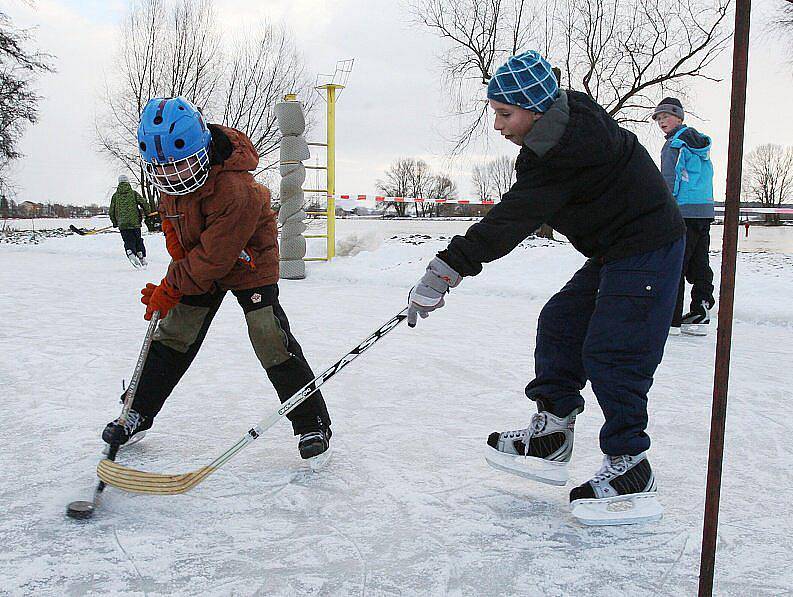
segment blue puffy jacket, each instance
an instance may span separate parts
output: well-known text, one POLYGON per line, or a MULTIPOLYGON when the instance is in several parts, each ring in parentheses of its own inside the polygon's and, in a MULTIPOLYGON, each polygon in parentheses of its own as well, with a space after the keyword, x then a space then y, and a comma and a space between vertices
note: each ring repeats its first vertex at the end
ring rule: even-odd
POLYGON ((662 167, 667 182, 684 218, 714 218, 713 180, 713 168, 710 156, 712 142, 710 138, 687 126, 683 125, 669 137, 662 153, 662 167))

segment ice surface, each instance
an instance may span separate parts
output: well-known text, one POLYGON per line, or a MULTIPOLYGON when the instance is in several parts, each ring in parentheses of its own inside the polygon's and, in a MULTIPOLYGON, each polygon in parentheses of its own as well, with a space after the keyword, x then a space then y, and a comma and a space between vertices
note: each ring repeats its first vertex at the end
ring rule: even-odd
MULTIPOLYGON (((651 457, 666 514, 660 523, 624 528, 586 528, 571 519, 566 492, 598 470, 601 459, 596 438, 603 416, 588 388, 586 411, 578 417, 570 486, 557 489, 492 470, 481 456, 489 432, 526 425, 533 409, 522 393, 531 376, 536 318, 542 305, 584 260, 567 244, 531 240, 453 291, 444 308, 412 329, 401 327, 322 388, 334 421, 334 457, 323 471, 313 474, 299 457, 290 426, 283 421, 191 493, 169 497, 139 496, 108 489, 101 511, 88 524, 65 518, 68 501, 90 498, 101 453, 100 430, 118 414, 122 377, 128 381, 146 328, 138 289, 161 278, 168 263, 162 236, 144 235, 150 258, 148 272, 131 269, 117 234, 44 239, 39 245, 0 245, 0 504, 0 595, 690 595, 696 593, 716 335, 671 338, 650 396, 651 457)), ((793 424, 787 412, 793 378, 793 254, 740 253, 715 595, 790 595, 793 521, 790 516, 793 424)), ((282 303, 314 369, 320 371, 402 308, 405 297, 434 254, 471 222, 383 222, 339 220, 339 237, 377 233, 383 245, 327 263, 309 263, 307 280, 281 282, 282 303)), ((155 472, 187 472, 207 463, 278 405, 275 395, 248 342, 244 318, 235 300, 226 299, 199 355, 144 441, 120 454, 120 462, 155 472)), ((760 243, 761 227, 750 232, 760 243)))

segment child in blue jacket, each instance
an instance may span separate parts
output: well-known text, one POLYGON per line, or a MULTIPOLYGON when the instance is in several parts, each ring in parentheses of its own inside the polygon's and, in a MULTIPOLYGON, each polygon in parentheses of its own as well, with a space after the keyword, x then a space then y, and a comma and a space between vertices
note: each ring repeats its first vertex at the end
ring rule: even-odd
POLYGON ((676 308, 670 334, 706 335, 710 312, 715 302, 714 296, 713 275, 708 260, 710 226, 714 218, 713 181, 713 170, 710 158, 711 139, 683 123, 685 113, 681 102, 677 98, 666 97, 658 104, 652 116, 667 139, 661 153, 661 172, 667 185, 677 202, 686 225, 686 249, 676 308), (683 308, 686 279, 692 284, 690 308, 688 313, 683 316, 683 308))

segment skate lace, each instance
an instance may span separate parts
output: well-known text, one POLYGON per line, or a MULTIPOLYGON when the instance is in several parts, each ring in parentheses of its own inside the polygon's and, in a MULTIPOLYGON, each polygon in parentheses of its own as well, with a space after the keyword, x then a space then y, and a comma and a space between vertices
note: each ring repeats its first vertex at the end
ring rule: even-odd
POLYGON ((547 422, 547 417, 545 412, 539 412, 532 416, 529 427, 528 431, 533 435, 541 432, 545 429, 547 422))
POLYGON ((603 464, 592 480, 598 482, 624 474, 628 468, 628 456, 614 456, 604 455, 603 464))
POLYGON ((131 434, 138 428, 142 421, 143 416, 131 409, 127 414, 126 418, 124 422, 124 428, 125 432, 129 435, 131 434))
MULTIPOLYGON (((547 423, 547 418, 545 412, 541 412, 533 415, 530 421, 528 428, 509 432, 507 434, 507 438, 512 439, 522 439, 526 437, 530 438, 536 434, 544 430, 547 423)), ((527 439, 524 443, 524 455, 529 455, 530 443, 527 439)))

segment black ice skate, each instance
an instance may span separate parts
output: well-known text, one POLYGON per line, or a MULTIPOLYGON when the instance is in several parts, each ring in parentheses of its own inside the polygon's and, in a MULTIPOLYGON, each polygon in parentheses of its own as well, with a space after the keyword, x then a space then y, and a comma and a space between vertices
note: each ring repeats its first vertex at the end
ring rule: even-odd
POLYGON ((710 313, 711 305, 706 301, 702 301, 698 307, 692 305, 692 310, 684 316, 681 321, 681 333, 694 336, 706 336, 708 332, 708 328, 710 321, 710 313))
POLYGON ((604 456, 603 464, 597 474, 587 482, 573 489, 570 494, 570 501, 573 516, 585 525, 613 525, 632 524, 659 520, 663 514, 663 508, 657 500, 657 487, 654 475, 645 453, 637 455, 604 456))
POLYGON ((153 419, 140 414, 134 410, 130 410, 127 415, 124 424, 120 424, 118 419, 107 424, 102 434, 102 438, 108 445, 130 445, 137 442, 145 436, 145 431, 151 428, 153 419))
POLYGON ((331 452, 329 441, 332 435, 331 428, 322 426, 319 430, 307 432, 300 435, 298 446, 301 458, 308 460, 310 468, 315 471, 324 467, 330 458, 331 452))
POLYGON ((529 427, 525 429, 503 432, 492 432, 488 438, 485 456, 487 463, 497 469, 548 484, 562 486, 566 484, 569 477, 567 467, 571 457, 573 445, 575 418, 583 409, 576 409, 565 417, 558 417, 542 409, 542 405, 538 401, 539 412, 532 417, 529 427))

